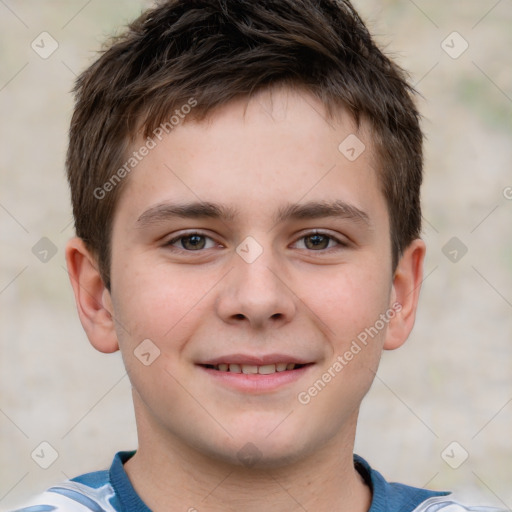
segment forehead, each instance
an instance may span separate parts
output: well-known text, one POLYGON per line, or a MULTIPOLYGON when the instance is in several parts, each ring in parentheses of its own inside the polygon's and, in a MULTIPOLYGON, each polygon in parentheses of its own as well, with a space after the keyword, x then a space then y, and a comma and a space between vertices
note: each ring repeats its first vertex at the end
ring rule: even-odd
MULTIPOLYGON (((117 209, 127 207, 137 219, 147 208, 171 201, 186 201, 223 203, 239 215, 257 213, 259 219, 267 213, 274 218, 285 204, 313 201, 345 201, 363 210, 362 206, 371 210, 383 202, 375 168, 370 131, 364 122, 359 127, 348 113, 340 109, 336 116, 330 118, 319 100, 305 92, 281 88, 261 92, 249 99, 234 100, 210 113, 205 119, 197 121, 192 114, 159 138, 153 138, 154 144, 130 175, 123 192, 117 209)), ((141 137, 133 146, 135 151, 146 143, 141 137)))

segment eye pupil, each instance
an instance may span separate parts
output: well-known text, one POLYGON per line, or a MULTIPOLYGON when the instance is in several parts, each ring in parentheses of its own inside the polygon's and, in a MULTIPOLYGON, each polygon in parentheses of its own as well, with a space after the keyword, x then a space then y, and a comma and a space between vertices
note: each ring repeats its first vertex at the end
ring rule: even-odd
POLYGON ((322 235, 317 234, 313 235, 305 237, 305 244, 308 249, 323 249, 327 247, 329 243, 329 237, 322 235))
POLYGON ((183 248, 188 249, 200 249, 204 248, 205 244, 205 237, 201 235, 189 235, 191 236, 183 237, 182 240, 182 244, 183 248))

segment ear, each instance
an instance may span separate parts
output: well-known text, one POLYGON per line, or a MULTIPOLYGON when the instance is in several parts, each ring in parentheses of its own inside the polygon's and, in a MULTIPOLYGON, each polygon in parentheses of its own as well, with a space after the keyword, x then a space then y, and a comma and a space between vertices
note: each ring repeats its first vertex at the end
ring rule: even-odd
POLYGON ((96 259, 87 248, 82 239, 74 238, 67 243, 66 250, 66 260, 68 271, 73 289, 78 312, 80 320, 91 344, 100 352, 109 353, 117 351, 119 347, 115 327, 111 296, 104 283, 98 270, 96 259))
POLYGON ((390 350, 398 348, 406 341, 414 325, 416 313, 423 276, 423 263, 426 249, 425 244, 421 239, 415 239, 406 249, 401 257, 394 274, 392 287, 390 308, 395 310, 396 314, 389 322, 383 349, 390 350))

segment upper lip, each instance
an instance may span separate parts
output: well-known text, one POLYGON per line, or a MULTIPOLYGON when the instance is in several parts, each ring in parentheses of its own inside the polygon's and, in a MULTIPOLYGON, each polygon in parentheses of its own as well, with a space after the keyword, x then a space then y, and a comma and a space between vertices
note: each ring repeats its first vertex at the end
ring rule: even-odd
POLYGON ((307 364, 313 361, 287 354, 277 354, 255 355, 243 354, 237 353, 239 354, 229 354, 205 360, 197 364, 204 365, 233 364, 246 365, 253 365, 260 366, 281 363, 307 364))

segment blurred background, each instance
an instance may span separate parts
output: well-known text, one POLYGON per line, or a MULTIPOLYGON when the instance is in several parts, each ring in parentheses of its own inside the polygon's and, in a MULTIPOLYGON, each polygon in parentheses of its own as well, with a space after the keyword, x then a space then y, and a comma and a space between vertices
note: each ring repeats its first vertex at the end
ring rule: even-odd
MULTIPOLYGON (((424 97, 420 101, 426 136, 426 173, 423 191, 424 235, 428 249, 418 322, 407 344, 397 351, 385 353, 375 382, 362 408, 355 450, 390 480, 438 490, 455 490, 466 502, 493 504, 511 510, 512 502, 512 56, 512 0, 353 0, 384 50, 410 72, 411 81, 424 97)), ((97 0, 0 0, 0 332, 0 509, 4 510, 60 480, 109 466, 115 451, 137 448, 129 384, 119 354, 101 355, 90 346, 78 320, 64 261, 64 244, 74 234, 64 166, 68 127, 73 104, 70 92, 76 76, 93 60, 104 39, 140 13, 150 2, 131 0, 104 2, 97 0)))

